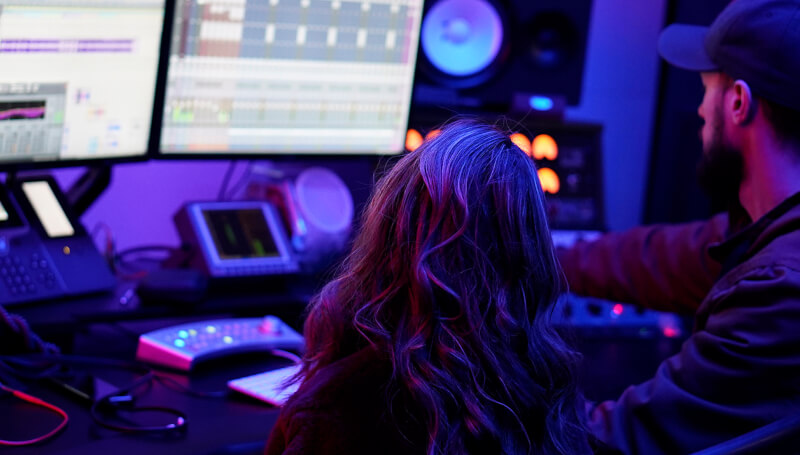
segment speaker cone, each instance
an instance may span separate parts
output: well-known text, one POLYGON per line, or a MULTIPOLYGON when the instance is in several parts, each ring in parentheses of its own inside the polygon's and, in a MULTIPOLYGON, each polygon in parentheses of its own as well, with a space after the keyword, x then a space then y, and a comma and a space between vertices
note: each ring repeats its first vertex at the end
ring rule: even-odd
POLYGON ((485 0, 443 0, 434 4, 425 16, 422 26, 421 42, 423 53, 429 64, 422 68, 433 78, 448 86, 459 87, 468 87, 482 83, 493 74, 498 61, 501 57, 505 41, 504 24, 500 14, 493 4, 485 0))

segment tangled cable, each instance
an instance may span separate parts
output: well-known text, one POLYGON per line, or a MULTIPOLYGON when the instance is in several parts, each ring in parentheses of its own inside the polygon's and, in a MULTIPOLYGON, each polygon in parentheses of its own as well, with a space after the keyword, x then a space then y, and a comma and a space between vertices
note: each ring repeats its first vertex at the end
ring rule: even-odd
POLYGON ((60 352, 59 348, 53 344, 43 340, 31 330, 27 322, 21 316, 9 313, 0 304, 0 340, 4 340, 0 345, 5 353, 33 353, 56 354, 60 352))

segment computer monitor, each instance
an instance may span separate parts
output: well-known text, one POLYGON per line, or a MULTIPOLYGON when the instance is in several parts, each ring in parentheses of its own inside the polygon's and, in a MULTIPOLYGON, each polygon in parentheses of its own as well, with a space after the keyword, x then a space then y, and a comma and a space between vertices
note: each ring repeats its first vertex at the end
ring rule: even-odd
POLYGON ((174 6, 160 145, 160 157, 221 157, 252 156, 258 154, 283 155, 376 155, 401 153, 404 148, 424 0, 181 0, 174 6))
POLYGON ((149 145, 166 0, 0 0, 0 169, 78 164, 90 160, 120 160, 145 158, 149 145))

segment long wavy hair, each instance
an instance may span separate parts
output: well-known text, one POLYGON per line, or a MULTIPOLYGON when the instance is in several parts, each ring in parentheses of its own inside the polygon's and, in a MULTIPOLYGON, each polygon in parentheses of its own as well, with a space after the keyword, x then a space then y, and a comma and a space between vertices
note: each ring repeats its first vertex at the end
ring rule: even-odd
POLYGON ((463 118, 446 126, 437 137, 401 158, 379 182, 365 211, 352 251, 337 275, 312 301, 305 325, 306 351, 300 376, 308 380, 325 366, 370 345, 386 355, 394 369, 386 400, 396 422, 413 420, 427 433, 426 454, 467 454, 479 446, 494 453, 576 454, 589 451, 579 408, 581 398, 576 390, 575 366, 578 359, 551 325, 551 311, 562 292, 563 280, 555 255, 545 214, 543 197, 534 163, 496 127, 463 118), (403 397, 403 407, 396 404, 397 397, 403 397))

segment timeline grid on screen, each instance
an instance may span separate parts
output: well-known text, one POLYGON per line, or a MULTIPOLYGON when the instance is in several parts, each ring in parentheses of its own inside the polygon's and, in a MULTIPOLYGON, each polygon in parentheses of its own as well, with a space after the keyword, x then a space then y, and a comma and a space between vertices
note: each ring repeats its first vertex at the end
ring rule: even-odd
POLYGON ((33 162, 50 163, 61 161, 142 157, 148 152, 164 12, 164 0, 0 0, 0 147, 0 164, 33 162))
POLYGON ((404 145, 422 11, 422 0, 179 0, 175 9, 160 151, 165 154, 196 153, 400 153, 404 145))

